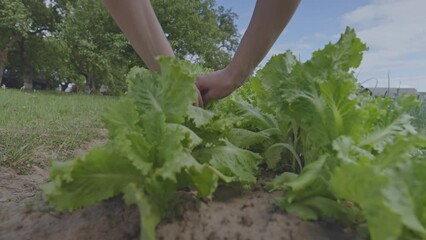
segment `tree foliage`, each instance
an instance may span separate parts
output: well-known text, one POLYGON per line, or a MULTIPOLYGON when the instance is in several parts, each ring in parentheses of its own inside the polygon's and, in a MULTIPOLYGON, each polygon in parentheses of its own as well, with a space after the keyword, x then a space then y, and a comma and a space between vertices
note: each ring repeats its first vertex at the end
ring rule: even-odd
POLYGON ((8 61, 9 53, 13 48, 18 40, 26 36, 27 36, 29 29, 30 31, 31 20, 29 11, 26 7, 22 1, 6 0, 0 0, 0 66, 0 82, 1 82, 3 75, 4 70, 8 61))
POLYGON ((125 57, 125 51, 128 43, 102 5, 101 1, 85 0, 77 0, 79 1, 69 2, 62 7, 63 16, 63 20, 58 26, 58 31, 54 34, 62 44, 68 54, 69 61, 76 72, 84 77, 86 81, 86 90, 92 91, 101 84, 105 84, 112 85, 115 81, 123 83, 125 74, 130 69, 130 63, 125 57))
MULTIPOLYGON (((54 86, 61 81, 86 82, 87 90, 92 91, 104 84, 108 85, 111 90, 122 91, 125 87, 125 76, 131 67, 143 64, 104 7, 102 1, 84 0, 69 1, 59 0, 54 0, 47 2, 43 0, 0 0, 0 72, 3 73, 3 68, 7 65, 17 73, 20 80, 30 83, 36 79, 43 79, 54 86)), ((153 0, 152 4, 172 46, 177 57, 189 59, 205 67, 216 69, 222 68, 229 62, 231 55, 236 48, 239 36, 233 20, 238 16, 230 10, 216 5, 215 0, 178 0, 173 2, 164 0, 153 0)))
POLYGON ((234 20, 238 16, 230 10, 223 7, 217 7, 214 0, 177 0, 172 2, 165 0, 153 0, 152 3, 161 24, 177 56, 190 59, 206 67, 214 69, 223 68, 229 61, 232 53, 237 47, 239 36, 234 20))
POLYGON ((31 86, 32 81, 37 74, 41 74, 41 66, 45 64, 45 59, 42 59, 40 53, 44 51, 48 46, 45 41, 49 34, 54 31, 55 25, 60 16, 50 7, 46 4, 44 0, 1 0, 0 3, 0 68, 0 74, 2 74, 5 67, 9 64, 18 72, 22 80, 31 86))

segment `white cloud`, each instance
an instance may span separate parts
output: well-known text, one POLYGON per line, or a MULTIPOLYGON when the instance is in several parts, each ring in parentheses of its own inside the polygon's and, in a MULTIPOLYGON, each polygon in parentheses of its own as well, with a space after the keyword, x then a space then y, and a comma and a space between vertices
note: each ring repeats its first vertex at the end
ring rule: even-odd
POLYGON ((263 65, 274 55, 280 54, 290 49, 293 53, 303 61, 310 58, 313 51, 317 50, 320 47, 327 43, 331 40, 337 40, 339 36, 329 36, 325 34, 319 32, 314 34, 302 37, 296 42, 290 42, 284 41, 284 43, 274 45, 262 62, 261 65, 263 65))
POLYGON ((426 16, 425 12, 426 8, 426 0, 372 0, 370 3, 344 15, 342 19, 342 23, 353 27, 356 29, 359 36, 371 49, 365 54, 363 62, 359 69, 361 79, 375 78, 380 85, 387 85, 387 74, 390 72, 397 77, 391 79, 393 85, 397 85, 401 84, 413 86, 422 91, 426 91, 426 16))

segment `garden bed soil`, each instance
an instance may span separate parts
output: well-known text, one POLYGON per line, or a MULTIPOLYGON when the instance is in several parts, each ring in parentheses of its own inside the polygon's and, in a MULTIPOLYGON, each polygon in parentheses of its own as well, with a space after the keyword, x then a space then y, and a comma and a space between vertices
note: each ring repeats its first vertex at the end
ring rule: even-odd
MULTIPOLYGON (((277 194, 264 192, 261 187, 257 187, 252 190, 243 192, 230 188, 220 188, 212 202, 198 202, 196 205, 190 193, 184 192, 178 194, 185 203, 183 212, 180 216, 163 221, 157 229, 157 238, 162 240, 173 239, 206 239, 210 240, 229 239, 259 240, 264 239, 273 240, 290 239, 294 240, 349 239, 358 239, 354 234, 346 233, 335 223, 302 221, 295 216, 283 213, 273 207, 273 201, 277 194)), ((138 211, 135 206, 126 206, 120 197, 114 198, 84 209, 73 212, 58 213, 53 211, 42 195, 37 186, 47 180, 47 171, 36 167, 32 175, 17 175, 12 169, 0 168, 0 239, 34 240, 41 239, 81 240, 104 239, 139 239, 139 220, 138 211)))
MULTIPOLYGON (((355 234, 343 231, 338 224, 330 222, 313 222, 303 221, 295 216, 281 212, 273 204, 274 198, 280 194, 265 192, 260 183, 251 190, 245 191, 230 187, 221 187, 210 202, 196 201, 193 194, 186 192, 179 192, 176 198, 181 202, 177 206, 181 206, 179 212, 175 217, 164 220, 157 228, 157 239, 165 240, 204 239, 212 240, 229 239, 259 240, 263 239, 274 240, 310 240, 359 239, 355 234)), ((53 239, 72 240, 88 240, 101 239, 106 240, 129 239, 139 239, 139 217, 138 209, 134 206, 126 206, 121 197, 116 197, 92 206, 72 212, 66 212, 60 213, 53 211, 38 188, 39 184, 48 181, 48 168, 42 166, 32 166, 32 173, 28 175, 20 175, 10 168, 0 167, 0 239, 23 240, 53 239)), ((75 152, 75 156, 82 156, 84 152, 98 145, 104 145, 106 141, 98 141, 86 145, 75 152)))

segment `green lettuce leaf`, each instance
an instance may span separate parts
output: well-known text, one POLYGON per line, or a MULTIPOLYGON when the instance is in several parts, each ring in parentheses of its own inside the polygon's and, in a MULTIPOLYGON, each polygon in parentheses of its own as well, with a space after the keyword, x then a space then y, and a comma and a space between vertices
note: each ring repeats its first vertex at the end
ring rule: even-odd
POLYGON ((83 159, 78 159, 65 163, 53 163, 51 170, 50 182, 43 186, 44 191, 51 203, 59 210, 70 210, 89 205, 122 193, 127 203, 138 205, 141 221, 141 239, 155 240, 155 228, 162 218, 168 213, 170 204, 174 197, 177 190, 189 187, 195 187, 200 197, 211 197, 218 185, 219 177, 225 181, 231 181, 225 175, 210 165, 198 162, 192 155, 192 150, 202 144, 203 140, 185 124, 188 119, 194 120, 196 126, 201 127, 211 122, 214 115, 207 111, 194 109, 192 105, 195 100, 195 80, 199 70, 196 66, 173 58, 160 58, 161 74, 151 72, 138 68, 133 68, 128 77, 129 87, 129 94, 104 113, 103 120, 110 134, 110 141, 108 146, 90 151, 83 159))
POLYGON ((257 166, 260 162, 262 158, 261 156, 250 151, 239 148, 227 141, 224 141, 225 145, 208 148, 204 148, 199 150, 194 153, 195 158, 202 162, 208 163, 228 177, 232 177, 236 181, 240 183, 244 187, 248 187, 256 182, 256 176, 259 172, 259 168, 257 166))
POLYGON ((47 194, 49 200, 57 210, 72 210, 90 205, 117 195, 130 183, 142 184, 142 180, 139 171, 133 166, 129 160, 108 149, 97 148, 93 150, 82 159, 77 159, 69 163, 58 163, 54 162, 51 167, 50 176, 51 181, 41 186, 42 190, 47 194))

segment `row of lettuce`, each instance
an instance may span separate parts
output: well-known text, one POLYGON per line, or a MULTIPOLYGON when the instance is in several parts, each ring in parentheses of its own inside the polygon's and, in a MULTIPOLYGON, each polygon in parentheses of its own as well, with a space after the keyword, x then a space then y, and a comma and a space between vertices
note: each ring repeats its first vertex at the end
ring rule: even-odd
POLYGON ((195 78, 204 71, 193 64, 170 58, 160 58, 162 73, 158 74, 139 68, 133 69, 128 78, 129 94, 104 114, 103 120, 109 131, 110 143, 105 147, 92 150, 83 158, 68 162, 53 162, 50 174, 50 182, 44 185, 43 189, 49 200, 59 210, 70 210, 87 206, 122 193, 126 203, 138 205, 141 221, 141 239, 155 239, 155 230, 179 190, 188 187, 196 191, 199 197, 211 197, 216 190, 219 182, 240 184, 242 188, 250 188, 264 171, 273 171, 277 176, 265 187, 270 191, 282 191, 282 195, 275 203, 285 211, 298 214, 301 218, 311 220, 331 218, 367 231, 371 239, 393 239, 426 238, 426 139, 411 125, 411 116, 406 112, 419 104, 414 97, 404 96, 395 100, 372 97, 366 93, 359 94, 360 87, 353 71, 361 63, 363 52, 368 48, 357 37, 354 30, 348 28, 337 43, 327 45, 321 50, 314 52, 311 61, 301 62, 290 52, 275 56, 247 83, 234 94, 203 109, 193 106, 196 97, 195 78))

